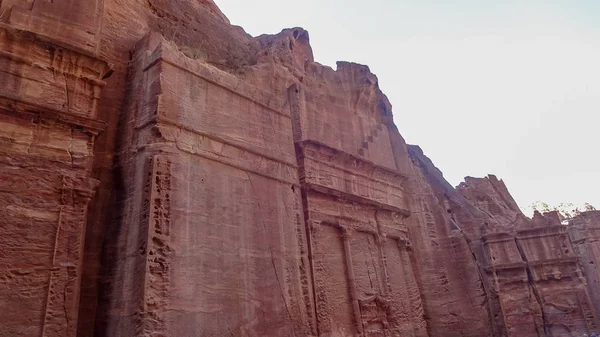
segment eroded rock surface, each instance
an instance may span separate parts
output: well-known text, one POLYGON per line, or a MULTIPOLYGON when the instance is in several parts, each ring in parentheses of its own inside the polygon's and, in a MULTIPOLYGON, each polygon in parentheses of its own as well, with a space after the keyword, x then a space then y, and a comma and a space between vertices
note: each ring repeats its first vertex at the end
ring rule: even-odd
POLYGON ((526 218, 519 210, 503 182, 491 175, 485 178, 468 178, 454 190, 444 181, 442 175, 423 154, 419 147, 410 147, 411 155, 436 191, 440 205, 445 205, 455 227, 455 233, 459 233, 468 243, 480 272, 480 277, 486 296, 491 329, 494 336, 570 336, 597 331, 598 325, 596 290, 597 274, 593 267, 598 255, 592 252, 596 243, 593 236, 597 220, 596 212, 585 213, 573 220, 574 225, 564 226, 557 212, 541 214, 536 212, 531 220, 526 218), (590 235, 591 240, 582 239, 590 235))
POLYGON ((301 28, 284 29, 280 34, 252 37, 231 24, 212 1, 70 0, 38 1, 0 0, 0 208, 5 215, 0 222, 0 336, 418 336, 576 336, 597 331, 600 310, 598 212, 586 213, 563 226, 557 214, 537 214, 530 220, 522 214, 502 181, 493 176, 467 179, 454 189, 418 147, 406 145, 393 122, 392 107, 367 66, 340 61, 335 70, 314 61, 308 32, 301 28))

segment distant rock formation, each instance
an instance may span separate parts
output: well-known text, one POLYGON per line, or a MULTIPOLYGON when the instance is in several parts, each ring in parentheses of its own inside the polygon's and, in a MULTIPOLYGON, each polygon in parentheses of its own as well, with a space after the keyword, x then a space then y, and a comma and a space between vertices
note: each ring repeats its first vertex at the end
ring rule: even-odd
POLYGON ((477 337, 580 336, 598 331, 600 307, 600 212, 586 212, 562 226, 557 213, 537 214, 531 220, 522 214, 502 181, 494 176, 470 178, 454 189, 419 147, 406 144, 393 122, 392 107, 367 66, 339 61, 335 70, 315 62, 308 32, 301 28, 284 29, 280 34, 252 37, 230 23, 211 0, 163 1, 72 0, 32 1, 0 0, 0 211, 0 336, 130 337, 137 336, 346 336, 477 337))

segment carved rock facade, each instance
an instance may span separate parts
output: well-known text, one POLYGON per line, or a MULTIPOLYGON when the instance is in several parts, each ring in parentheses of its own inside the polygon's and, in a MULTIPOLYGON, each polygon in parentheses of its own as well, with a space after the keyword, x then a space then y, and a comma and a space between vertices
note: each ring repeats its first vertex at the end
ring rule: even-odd
POLYGON ((576 336, 597 331, 600 308, 598 214, 590 211, 563 227, 556 214, 523 217, 503 182, 494 177, 468 179, 455 190, 417 146, 407 146, 393 123, 391 104, 379 89, 377 78, 363 65, 339 61, 336 71, 314 62, 308 33, 299 27, 253 38, 231 24, 211 1, 160 1, 74 0, 34 1, 0 0, 0 208, 5 215, 0 222, 0 336, 412 336, 576 336))

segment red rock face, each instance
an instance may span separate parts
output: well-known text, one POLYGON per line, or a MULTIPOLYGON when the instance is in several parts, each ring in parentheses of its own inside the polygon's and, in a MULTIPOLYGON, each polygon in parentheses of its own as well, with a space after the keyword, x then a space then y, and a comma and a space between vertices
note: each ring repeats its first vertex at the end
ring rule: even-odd
POLYGON ((600 211, 593 211, 583 213, 569 222, 568 232, 576 255, 580 258, 579 262, 582 268, 582 271, 586 278, 587 282, 588 291, 591 297, 591 303, 594 307, 596 314, 600 312, 600 215, 600 211))
POLYGON ((469 336, 578 336, 598 330, 599 294, 597 213, 585 213, 565 227, 553 213, 525 218, 502 182, 495 177, 469 178, 455 190, 417 146, 407 146, 393 123, 391 104, 379 89, 377 78, 366 66, 340 61, 335 70, 315 63, 306 30, 299 28, 284 29, 280 34, 251 37, 230 23, 212 1, 7 1, 0 1, 0 176, 0 208, 6 216, 0 222, 0 336, 469 336))
POLYGON ((598 330, 597 310, 594 306, 597 302, 593 297, 597 292, 593 284, 598 279, 593 267, 597 254, 591 252, 581 240, 582 235, 593 235, 593 227, 596 222, 594 213, 585 213, 572 221, 579 226, 563 226, 556 212, 534 215, 533 219, 528 219, 521 214, 503 182, 492 176, 483 179, 469 178, 454 190, 444 183, 440 173, 422 153, 419 148, 411 148, 411 154, 437 192, 440 202, 446 205, 458 232, 467 240, 480 272, 481 281, 485 290, 493 336, 574 336, 579 333, 589 333, 598 330))
POLYGON ((0 23, 0 130, 0 208, 3 214, 0 224, 2 239, 0 243, 0 336, 76 336, 78 308, 87 207, 99 182, 92 175, 94 139, 106 126, 96 117, 104 77, 111 70, 107 63, 98 59, 81 46, 68 46, 44 35, 35 33, 49 18, 37 15, 42 5, 26 9, 15 6, 7 13, 4 1, 0 11, 10 24, 0 23))

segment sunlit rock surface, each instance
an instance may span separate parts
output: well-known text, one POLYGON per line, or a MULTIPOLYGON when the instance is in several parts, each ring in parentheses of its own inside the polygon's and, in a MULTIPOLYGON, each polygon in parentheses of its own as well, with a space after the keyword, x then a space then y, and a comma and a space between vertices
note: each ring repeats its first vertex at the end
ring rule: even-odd
POLYGON ((280 34, 252 37, 230 23, 212 1, 116 0, 0 0, 0 211, 0 336, 369 336, 451 337, 458 336, 577 336, 598 331, 600 230, 599 212, 584 213, 565 226, 557 214, 537 214, 530 220, 522 214, 502 181, 493 176, 470 178, 454 189, 418 147, 406 145, 393 122, 392 107, 367 66, 340 61, 335 69, 315 63, 308 32, 301 28, 284 29, 280 34))

